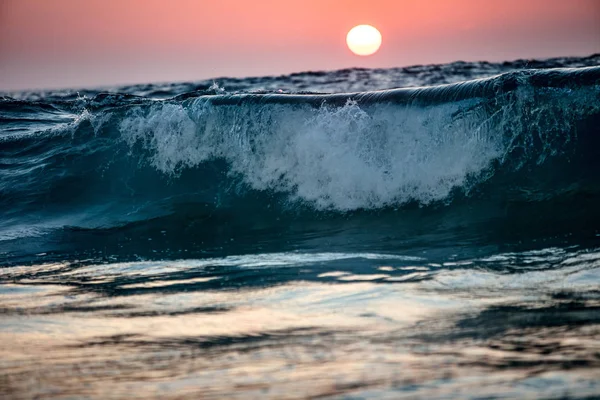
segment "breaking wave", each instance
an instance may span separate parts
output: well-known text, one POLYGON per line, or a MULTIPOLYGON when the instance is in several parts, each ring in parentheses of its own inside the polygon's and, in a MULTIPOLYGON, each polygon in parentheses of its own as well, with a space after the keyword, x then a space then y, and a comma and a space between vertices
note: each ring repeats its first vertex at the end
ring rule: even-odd
POLYGON ((49 102, 2 98, 1 103, 3 132, 0 136, 0 204, 10 217, 3 221, 5 238, 24 233, 65 226, 105 228, 179 212, 180 207, 244 209, 248 213, 271 215, 298 209, 337 213, 436 205, 449 206, 460 199, 493 197, 509 201, 548 201, 562 195, 585 192, 595 195, 599 168, 597 155, 600 102, 600 67, 519 71, 488 78, 441 86, 339 94, 226 93, 217 87, 160 100, 130 95, 100 93, 91 98, 62 99, 49 102))

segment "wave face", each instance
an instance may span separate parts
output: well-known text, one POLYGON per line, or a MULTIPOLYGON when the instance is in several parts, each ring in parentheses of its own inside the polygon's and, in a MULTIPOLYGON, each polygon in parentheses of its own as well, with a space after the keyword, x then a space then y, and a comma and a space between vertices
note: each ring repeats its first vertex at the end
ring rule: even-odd
MULTIPOLYGON (((253 232, 260 226, 289 226, 290 221, 318 221, 308 230, 329 232, 335 224, 326 221, 359 218, 362 225, 378 220, 397 220, 409 233, 417 215, 451 215, 454 227, 509 217, 544 224, 560 210, 576 211, 593 222, 599 191, 600 68, 581 65, 598 64, 599 58, 551 60, 547 65, 573 68, 521 70, 509 65, 450 63, 439 75, 459 81, 435 86, 325 94, 315 92, 331 89, 331 79, 361 73, 377 83, 370 88, 377 89, 397 75, 418 85, 432 83, 408 70, 349 70, 272 78, 223 81, 223 87, 199 84, 125 88, 118 92, 81 92, 76 96, 62 92, 14 94, 0 98, 0 206, 5 212, 0 224, 0 240, 7 255, 26 253, 18 243, 28 238, 44 238, 33 251, 47 251, 68 236, 68 242, 77 247, 72 236, 99 235, 106 241, 128 232, 146 238, 151 231, 181 230, 184 226, 188 237, 216 237, 219 230, 230 229, 224 236, 253 232), (304 82, 310 93, 285 91, 285 85, 294 80, 304 82), (284 89, 273 90, 277 81, 284 89)), ((434 79, 423 66, 418 74, 434 79)))

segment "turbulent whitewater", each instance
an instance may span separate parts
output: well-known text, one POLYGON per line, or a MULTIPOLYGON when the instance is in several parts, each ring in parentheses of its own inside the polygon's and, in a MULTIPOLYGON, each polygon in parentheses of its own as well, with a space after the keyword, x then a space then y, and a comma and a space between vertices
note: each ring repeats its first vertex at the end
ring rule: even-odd
POLYGON ((140 398, 164 389, 157 397, 203 394, 207 397, 289 397, 334 396, 380 397, 473 398, 486 385, 484 397, 586 398, 600 394, 600 387, 591 376, 598 372, 598 307, 600 216, 600 55, 587 57, 490 63, 458 63, 379 70, 357 69, 267 77, 91 89, 0 94, 0 335, 6 393, 11 396, 105 397, 107 386, 116 397, 129 395, 127 384, 137 387, 140 398), (51 355, 39 368, 30 363, 30 346, 51 355), (92 355, 100 378, 82 371, 85 351, 92 355), (171 375, 158 379, 154 358, 162 359, 171 375), (212 359, 223 375, 215 381, 207 368, 212 359), (21 371, 34 375, 34 384, 26 387, 19 378, 21 371), (305 369, 300 377, 267 366, 305 369), (259 370, 246 382, 240 369, 259 370), (451 353, 458 343, 474 353, 451 353), (125 381, 111 379, 112 370, 125 375, 125 381), (182 371, 172 357, 188 360, 182 371), (517 337, 524 339, 518 352, 512 348, 517 337), (320 358, 330 369, 321 372, 320 358), (60 322, 64 328, 42 326, 60 322))

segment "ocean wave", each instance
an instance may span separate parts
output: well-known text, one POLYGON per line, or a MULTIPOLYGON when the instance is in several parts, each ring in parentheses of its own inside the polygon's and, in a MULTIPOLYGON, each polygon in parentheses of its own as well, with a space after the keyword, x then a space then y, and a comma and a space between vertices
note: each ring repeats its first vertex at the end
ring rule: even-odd
POLYGON ((1 136, 0 202, 9 216, 5 221, 23 221, 20 215, 35 215, 32 220, 58 220, 66 226, 109 227, 171 213, 181 204, 208 205, 212 208, 234 207, 247 201, 247 193, 263 194, 253 206, 256 212, 276 202, 286 208, 307 207, 319 212, 348 212, 402 207, 406 205, 450 204, 456 198, 495 193, 509 200, 539 201, 572 191, 591 190, 599 167, 595 159, 600 101, 600 67, 518 71, 489 78, 440 86, 340 94, 224 93, 216 87, 162 101, 131 95, 101 94, 91 98, 79 98, 50 103, 3 98, 0 103, 3 118, 28 118, 39 122, 3 129, 1 136))
POLYGON ((508 160, 522 164, 533 157, 539 165, 547 157, 565 151, 575 134, 572 125, 582 118, 598 112, 598 92, 595 86, 600 80, 600 68, 556 70, 509 74, 490 79, 431 88, 406 89, 350 94, 322 95, 302 95, 252 94, 198 97, 183 103, 163 103, 129 109, 117 124, 121 137, 132 149, 138 145, 150 152, 150 162, 158 171, 177 175, 182 169, 195 167, 211 160, 222 159, 228 162, 228 175, 240 177, 251 189, 288 193, 291 199, 312 203, 316 208, 343 211, 386 207, 414 201, 425 204, 446 199, 455 188, 469 189, 492 175, 493 160, 503 165, 508 160), (509 158, 518 153, 518 160, 509 158))

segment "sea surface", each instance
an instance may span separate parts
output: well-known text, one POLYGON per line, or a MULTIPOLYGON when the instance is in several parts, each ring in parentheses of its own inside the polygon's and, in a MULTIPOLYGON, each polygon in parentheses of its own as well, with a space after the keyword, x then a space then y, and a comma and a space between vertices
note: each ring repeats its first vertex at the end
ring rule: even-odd
POLYGON ((588 57, 504 62, 466 62, 387 69, 349 69, 275 76, 76 90, 0 93, 0 399, 92 399, 307 399, 600 399, 600 54, 588 57))

